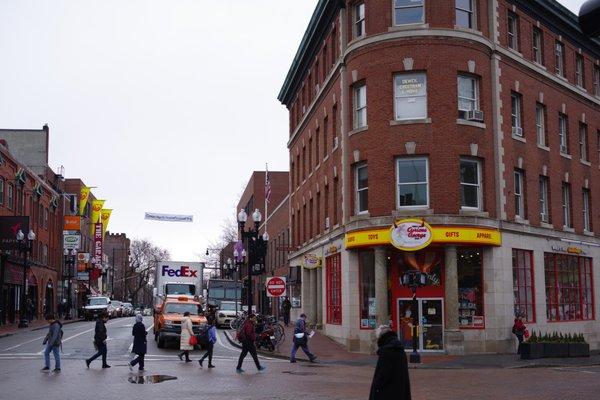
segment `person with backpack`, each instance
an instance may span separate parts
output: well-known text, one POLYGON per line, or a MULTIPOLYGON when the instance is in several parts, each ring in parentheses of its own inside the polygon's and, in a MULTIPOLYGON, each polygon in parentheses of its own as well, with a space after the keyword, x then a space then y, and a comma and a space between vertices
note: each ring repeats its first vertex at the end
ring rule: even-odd
POLYGON ((56 319, 54 314, 48 314, 45 318, 49 325, 49 330, 43 342, 46 346, 44 351, 45 365, 42 371, 46 372, 50 370, 50 352, 53 353, 55 361, 55 369, 52 371, 57 373, 61 372, 60 351, 63 333, 62 328, 62 323, 56 319))
POLYGON ((257 354, 257 351, 255 345, 256 336, 255 331, 256 315, 250 313, 244 322, 241 329, 237 334, 237 340, 241 342, 242 346, 242 351, 239 357, 236 369, 236 373, 243 373, 242 364, 244 359, 248 353, 250 353, 258 370, 262 371, 266 370, 266 367, 260 365, 257 354))
POLYGON ((522 314, 517 314, 516 318, 514 319, 514 323, 512 329, 512 333, 517 337, 518 341, 518 343, 517 354, 521 354, 521 346, 524 339, 524 336, 526 331, 526 327, 522 320, 523 316, 522 314))
POLYGON ((92 361, 101 356, 102 356, 102 368, 104 369, 112 367, 107 364, 107 347, 106 343, 107 335, 107 330, 105 325, 108 320, 108 315, 105 311, 102 312, 97 321, 95 327, 94 341, 94 345, 98 351, 90 358, 85 360, 88 370, 92 361))
POLYGON ((304 352, 309 358, 310 362, 315 362, 317 357, 311 353, 308 347, 308 336, 309 334, 306 330, 306 314, 302 313, 297 321, 295 327, 292 347, 290 361, 292 363, 296 363, 296 358, 295 358, 298 348, 302 348, 304 352))
POLYGON ((136 364, 139 364, 138 369, 140 371, 144 371, 144 358, 147 351, 147 338, 146 340, 147 332, 145 326, 143 323, 143 316, 140 314, 136 314, 135 318, 136 322, 132 329, 132 335, 134 336, 132 352, 138 356, 129 363, 129 368, 131 372, 136 364))
POLYGON ((199 364, 202 368, 204 359, 208 357, 208 368, 212 368, 216 367, 212 364, 212 360, 214 345, 217 341, 216 332, 215 321, 213 317, 208 317, 208 326, 203 329, 200 334, 198 342, 206 346, 206 353, 198 360, 199 364))

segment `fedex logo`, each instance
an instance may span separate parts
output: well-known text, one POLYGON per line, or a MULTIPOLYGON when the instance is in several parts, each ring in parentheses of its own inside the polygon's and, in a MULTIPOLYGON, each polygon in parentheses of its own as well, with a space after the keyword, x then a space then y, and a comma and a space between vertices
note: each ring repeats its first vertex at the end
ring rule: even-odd
POLYGON ((188 266, 181 266, 178 270, 172 269, 167 265, 163 265, 162 268, 162 276, 166 275, 170 277, 197 277, 197 273, 198 271, 190 269, 190 267, 188 266))

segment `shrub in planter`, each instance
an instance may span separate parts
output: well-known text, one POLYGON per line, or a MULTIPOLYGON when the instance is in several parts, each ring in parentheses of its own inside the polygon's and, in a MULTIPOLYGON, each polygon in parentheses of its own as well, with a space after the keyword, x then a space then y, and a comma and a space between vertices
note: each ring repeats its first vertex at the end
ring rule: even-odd
POLYGON ((543 357, 544 353, 544 344, 538 343, 525 342, 521 344, 521 359, 538 359, 543 357))

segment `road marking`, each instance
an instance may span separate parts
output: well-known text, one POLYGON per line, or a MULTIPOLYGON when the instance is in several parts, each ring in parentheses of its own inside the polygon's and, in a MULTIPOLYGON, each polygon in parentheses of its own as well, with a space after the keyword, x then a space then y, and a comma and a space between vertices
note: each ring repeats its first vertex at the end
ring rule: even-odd
MULTIPOLYGON (((95 327, 87 330, 86 330, 62 340, 62 344, 63 343, 77 337, 95 330, 95 327)), ((113 323, 109 322, 104 325, 109 326, 110 326, 115 324, 120 321, 114 321, 113 323)), ((41 351, 36 354, 41 355, 44 353, 44 350, 41 351)))
POLYGON ((41 337, 36 338, 10 347, 4 349, 1 351, 7 351, 12 350, 23 345, 37 341, 45 338, 45 336, 41 336, 41 337))

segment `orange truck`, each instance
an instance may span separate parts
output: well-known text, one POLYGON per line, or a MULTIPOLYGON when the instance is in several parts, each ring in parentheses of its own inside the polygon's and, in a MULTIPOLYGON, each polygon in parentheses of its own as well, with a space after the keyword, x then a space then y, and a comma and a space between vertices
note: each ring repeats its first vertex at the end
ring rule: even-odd
POLYGON ((181 331, 181 324, 184 318, 183 314, 188 310, 193 326, 193 333, 198 334, 200 330, 207 322, 199 299, 193 299, 186 296, 180 297, 167 297, 159 306, 155 308, 153 330, 155 339, 158 348, 164 348, 166 340, 175 340, 179 343, 181 331))

